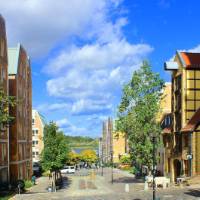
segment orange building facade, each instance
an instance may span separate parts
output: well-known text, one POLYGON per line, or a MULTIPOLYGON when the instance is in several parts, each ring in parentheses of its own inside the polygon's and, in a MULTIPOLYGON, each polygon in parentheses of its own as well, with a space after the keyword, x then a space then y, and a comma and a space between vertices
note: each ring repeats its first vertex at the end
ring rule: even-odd
POLYGON ((40 156, 42 151, 44 147, 43 136, 43 134, 45 123, 43 118, 37 110, 32 110, 32 151, 33 163, 37 163, 40 162, 41 158, 40 156))
POLYGON ((24 48, 20 44, 15 48, 8 48, 8 58, 9 64, 8 68, 9 78, 9 95, 16 97, 17 104, 14 108, 10 109, 10 115, 14 116, 15 120, 11 125, 9 130, 10 138, 10 150, 11 148, 10 157, 10 168, 11 182, 14 182, 19 179, 30 179, 32 175, 32 86, 31 73, 30 62, 26 52, 24 48))
MULTIPOLYGON (((0 86, 3 90, 5 94, 8 94, 8 77, 7 73, 8 69, 7 50, 7 42, 6 35, 5 22, 2 16, 0 14, 0 86)), ((0 125, 0 184, 7 184, 5 183, 9 182, 9 158, 8 145, 9 141, 8 134, 8 129, 0 125)))

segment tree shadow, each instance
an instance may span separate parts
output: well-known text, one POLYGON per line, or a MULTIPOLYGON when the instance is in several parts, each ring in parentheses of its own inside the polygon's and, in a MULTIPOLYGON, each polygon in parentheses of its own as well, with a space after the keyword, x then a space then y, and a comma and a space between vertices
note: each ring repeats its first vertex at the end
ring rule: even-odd
POLYGON ((190 189, 189 191, 185 192, 185 194, 196 197, 200 197, 200 190, 194 189, 190 189))
POLYGON ((120 177, 122 178, 117 178, 116 180, 116 177, 113 181, 113 182, 118 183, 144 183, 143 179, 137 179, 130 177, 120 177))

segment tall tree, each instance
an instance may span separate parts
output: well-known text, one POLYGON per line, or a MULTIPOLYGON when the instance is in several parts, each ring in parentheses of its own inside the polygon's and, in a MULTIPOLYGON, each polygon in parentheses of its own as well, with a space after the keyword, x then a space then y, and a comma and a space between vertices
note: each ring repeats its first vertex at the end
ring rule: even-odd
POLYGON ((59 131, 58 132, 58 128, 55 123, 51 122, 49 124, 45 125, 44 132, 44 148, 42 154, 42 167, 46 170, 55 171, 61 169, 64 165, 67 159, 67 157, 69 153, 69 148, 67 144, 66 139, 63 133, 59 131))
POLYGON ((156 120, 157 113, 160 111, 160 105, 159 103, 164 85, 163 81, 158 74, 153 72, 148 62, 144 61, 142 65, 139 69, 134 72, 132 78, 130 82, 124 86, 123 91, 121 102, 118 108, 118 118, 116 122, 117 129, 126 133, 128 137, 130 149, 130 153, 133 161, 140 166, 142 165, 146 165, 150 167, 152 163, 152 152, 153 148, 150 136, 151 133, 155 133, 159 135, 160 131, 160 127, 156 120))

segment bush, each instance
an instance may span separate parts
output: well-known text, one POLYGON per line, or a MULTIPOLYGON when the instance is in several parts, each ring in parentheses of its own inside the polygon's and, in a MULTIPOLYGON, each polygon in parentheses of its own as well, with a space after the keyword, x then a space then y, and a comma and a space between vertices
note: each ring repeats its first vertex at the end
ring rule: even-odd
POLYGON ((42 176, 48 177, 50 175, 50 171, 48 170, 49 171, 44 171, 42 174, 42 176))
POLYGON ((138 167, 137 169, 134 165, 131 170, 131 173, 137 175, 139 172, 138 167))
POLYGON ((33 186, 33 184, 31 180, 25 180, 25 189, 29 188, 33 186))
POLYGON ((120 162, 122 164, 131 164, 131 160, 130 155, 123 155, 122 157, 121 155, 120 162))

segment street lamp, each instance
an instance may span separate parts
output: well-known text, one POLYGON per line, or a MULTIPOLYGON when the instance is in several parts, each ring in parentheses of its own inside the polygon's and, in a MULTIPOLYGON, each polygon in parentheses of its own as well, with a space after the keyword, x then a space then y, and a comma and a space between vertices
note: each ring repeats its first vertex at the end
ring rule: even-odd
POLYGON ((111 170, 111 182, 113 185, 113 152, 112 149, 110 153, 111 155, 111 166, 112 164, 111 168, 112 172, 111 170))
POLYGON ((155 146, 156 140, 156 134, 155 133, 151 133, 150 136, 151 140, 153 144, 153 150, 152 154, 153 158, 153 171, 152 169, 153 175, 153 200, 156 200, 156 191, 155 182, 155 178, 156 168, 155 170, 156 164, 156 154, 155 156, 156 152, 155 146))

